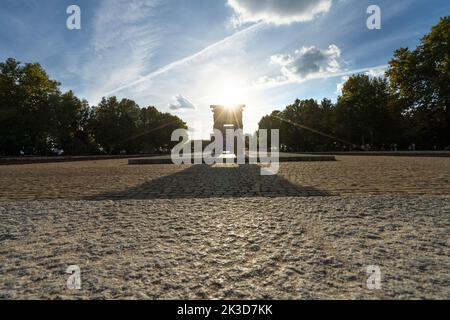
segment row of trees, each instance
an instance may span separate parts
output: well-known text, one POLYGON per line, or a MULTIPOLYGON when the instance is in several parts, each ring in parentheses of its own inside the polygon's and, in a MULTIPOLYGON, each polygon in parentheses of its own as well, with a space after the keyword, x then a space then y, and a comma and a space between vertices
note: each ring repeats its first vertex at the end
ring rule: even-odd
POLYGON ((153 152, 167 149, 172 146, 171 133, 178 128, 186 128, 186 124, 179 118, 170 114, 159 112, 155 107, 140 108, 134 101, 126 99, 119 101, 116 97, 104 98, 97 106, 91 107, 87 101, 78 99, 71 91, 62 94, 59 89, 59 83, 51 79, 39 64, 23 64, 13 59, 8 59, 0 65, 0 155, 12 155, 25 154, 46 155, 64 150, 64 154, 71 155, 128 152, 126 153, 153 152))
POLYGON ((358 149, 368 145, 372 149, 394 149, 398 148, 445 149, 450 147, 450 17, 444 17, 422 40, 415 50, 401 48, 395 52, 385 76, 381 78, 373 78, 366 75, 355 75, 349 78, 343 86, 342 93, 335 104, 326 99, 319 103, 314 100, 297 100, 282 111, 276 111, 262 118, 259 124, 260 129, 280 128, 280 143, 286 150, 301 151, 341 150, 358 149))
MULTIPOLYGON (((384 78, 372 78, 366 75, 354 75, 347 80, 336 103, 326 98, 319 103, 314 100, 297 100, 282 111, 276 111, 262 118, 259 124, 260 129, 280 129, 280 142, 285 150, 300 151, 347 150, 369 145, 371 149, 387 149, 406 148, 413 145, 421 149, 442 149, 450 147, 450 17, 444 17, 422 40, 415 50, 403 48, 396 51, 384 78)), ((64 93, 60 91, 58 82, 51 79, 39 64, 21 64, 12 58, 0 64, 0 155, 35 154, 46 155, 61 149, 68 155, 123 152, 132 153, 166 150, 172 147, 171 134, 175 129, 187 127, 180 118, 167 113, 161 113, 155 107, 140 108, 134 101, 126 99, 119 101, 116 97, 104 98, 97 106, 91 107, 87 101, 78 99, 71 91, 64 93)))

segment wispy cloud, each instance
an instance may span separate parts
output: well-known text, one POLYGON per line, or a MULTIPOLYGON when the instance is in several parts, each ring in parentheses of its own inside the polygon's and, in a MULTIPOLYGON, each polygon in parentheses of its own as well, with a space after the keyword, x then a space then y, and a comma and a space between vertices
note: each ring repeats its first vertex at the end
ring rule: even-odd
POLYGON ((159 0, 103 0, 97 10, 92 38, 89 48, 78 66, 78 71, 85 84, 84 94, 91 101, 97 101, 102 97, 103 93, 122 84, 128 83, 139 77, 141 72, 148 66, 151 59, 161 40, 159 28, 154 18, 155 12, 160 4, 159 0))
POLYGON ((105 93, 106 96, 112 95, 117 93, 125 89, 133 87, 144 82, 155 78, 161 75, 178 67, 185 65, 194 61, 197 59, 203 58, 216 51, 221 49, 226 46, 233 44, 235 41, 240 40, 244 37, 256 32, 264 27, 264 23, 258 23, 237 32, 221 40, 216 42, 193 54, 168 64, 152 72, 145 76, 139 77, 138 79, 117 87, 105 93))
POLYGON ((386 70, 387 66, 380 66, 382 67, 374 68, 373 68, 367 71, 366 74, 371 77, 384 77, 385 75, 386 70))

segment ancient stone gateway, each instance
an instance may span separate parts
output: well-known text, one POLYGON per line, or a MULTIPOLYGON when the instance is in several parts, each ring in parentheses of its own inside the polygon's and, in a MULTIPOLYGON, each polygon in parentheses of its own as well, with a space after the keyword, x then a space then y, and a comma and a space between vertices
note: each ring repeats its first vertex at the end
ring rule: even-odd
POLYGON ((214 129, 220 130, 224 138, 223 143, 223 149, 225 153, 237 154, 237 144, 235 140, 234 146, 234 150, 227 150, 226 133, 227 129, 238 130, 240 129, 243 130, 243 111, 246 105, 239 105, 232 107, 229 106, 215 105, 210 106, 214 116, 214 129))

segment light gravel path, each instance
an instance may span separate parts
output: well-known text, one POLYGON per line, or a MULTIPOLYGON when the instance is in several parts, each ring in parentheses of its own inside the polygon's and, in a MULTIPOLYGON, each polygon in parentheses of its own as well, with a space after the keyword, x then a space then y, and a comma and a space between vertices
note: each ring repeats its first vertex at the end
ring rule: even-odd
POLYGON ((257 166, 223 167, 158 165, 148 166, 128 166, 126 160, 115 160, 0 166, 0 298, 144 298, 156 299, 255 298, 271 299, 412 298, 450 298, 450 158, 368 157, 338 157, 336 162, 282 163, 277 177, 261 177, 257 166), (70 265, 81 266, 82 290, 74 293, 66 288, 66 268, 70 265), (379 265, 382 275, 382 289, 373 291, 366 289, 366 268, 370 265, 379 265))
POLYGON ((450 196, 378 195, 363 196, 277 197, 221 197, 203 198, 187 197, 174 199, 79 201, 62 200, 46 201, 0 201, 0 298, 83 298, 194 299, 215 298, 232 299, 239 298, 283 299, 400 298, 450 298, 450 238, 450 196), (79 265, 82 273, 82 288, 78 293, 66 289, 66 267, 74 264, 79 265), (379 265, 382 273, 382 289, 371 291, 366 288, 366 269, 368 265, 379 265))

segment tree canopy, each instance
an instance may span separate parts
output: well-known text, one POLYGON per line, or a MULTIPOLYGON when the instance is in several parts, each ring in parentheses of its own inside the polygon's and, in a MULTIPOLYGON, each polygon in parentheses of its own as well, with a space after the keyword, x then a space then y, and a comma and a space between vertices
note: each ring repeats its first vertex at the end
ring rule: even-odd
POLYGON ((450 17, 443 17, 437 25, 433 27, 430 33, 423 37, 416 49, 411 51, 407 48, 400 48, 394 54, 394 58, 390 61, 387 75, 390 81, 390 88, 392 92, 401 102, 402 110, 410 124, 408 135, 415 138, 422 146, 431 144, 440 146, 449 145, 450 129, 450 17))
POLYGON ((91 107, 87 101, 78 99, 72 91, 62 93, 59 88, 60 83, 51 79, 40 65, 28 63, 23 65, 14 59, 10 58, 0 64, 0 155, 15 155, 22 154, 47 155, 63 150, 65 154, 71 155, 105 153, 115 153, 158 152, 169 148, 173 144, 170 140, 172 131, 177 128, 187 128, 185 123, 179 118, 170 114, 159 112, 155 107, 140 108, 134 101, 127 99, 119 100, 115 97, 103 98, 101 102, 96 106, 91 107))
POLYGON ((342 92, 335 104, 326 99, 320 104, 313 100, 298 100, 281 111, 277 111, 262 118, 259 124, 260 129, 280 129, 280 142, 284 149, 299 151, 343 150, 367 148, 380 150, 387 149, 407 148, 412 146, 423 149, 439 149, 450 148, 450 17, 444 17, 421 41, 416 49, 400 48, 394 53, 385 77, 370 77, 364 74, 357 74, 350 77, 343 86, 342 92))
MULTIPOLYGON (((280 129, 280 142, 284 150, 297 151, 312 151, 366 149, 405 149, 412 145, 422 149, 442 149, 450 147, 450 17, 442 17, 415 49, 401 48, 395 51, 387 69, 385 77, 373 77, 363 74, 350 76, 343 86, 342 92, 335 103, 328 99, 318 102, 312 99, 297 100, 283 110, 274 112, 262 118, 259 124, 259 129, 280 129)), ((60 84, 51 78, 38 63, 22 63, 10 58, 0 64, 0 155, 13 155, 24 154, 47 155, 63 149, 65 154, 121 153, 156 152, 169 149, 174 145, 170 140, 173 130, 187 127, 181 119, 168 113, 161 112, 152 106, 142 108, 134 101, 127 99, 119 100, 115 97, 104 98, 97 106, 90 106, 88 102, 80 99, 71 91, 62 93, 59 88, 60 84)))

